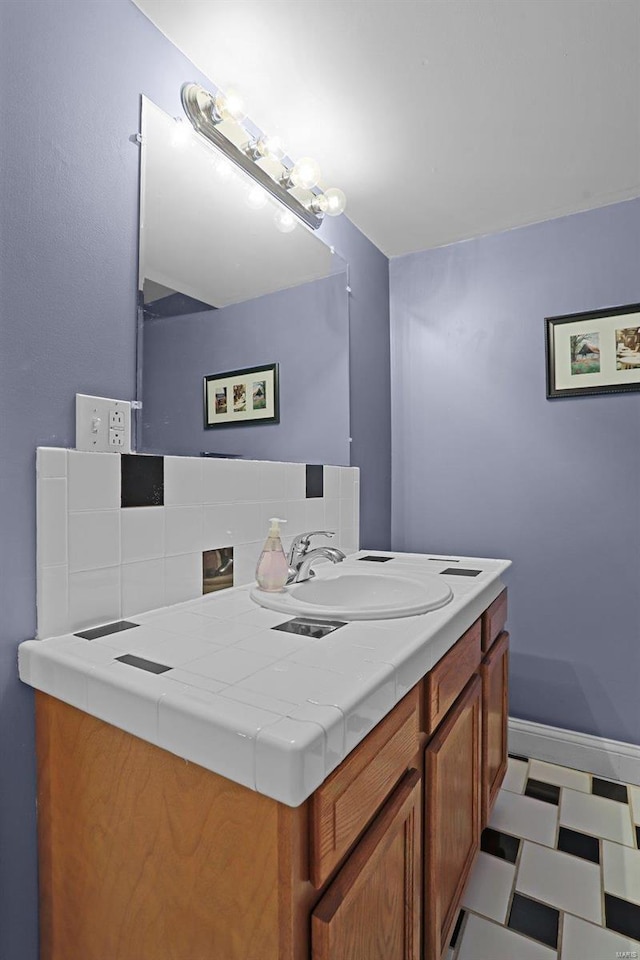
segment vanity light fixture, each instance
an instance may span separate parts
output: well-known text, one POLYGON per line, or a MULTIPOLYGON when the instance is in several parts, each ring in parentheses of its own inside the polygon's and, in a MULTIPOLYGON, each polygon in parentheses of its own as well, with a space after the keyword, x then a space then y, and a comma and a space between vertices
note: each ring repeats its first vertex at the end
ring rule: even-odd
MULTIPOLYGON (((181 95, 184 110, 196 131, 213 144, 263 188, 312 229, 319 229, 324 215, 337 216, 345 210, 346 196, 339 188, 331 188, 323 192, 316 187, 320 176, 319 166, 312 158, 306 157, 291 165, 284 159, 284 151, 278 139, 259 132, 251 136, 242 124, 247 119, 241 99, 235 91, 213 94, 197 83, 186 83, 182 86, 181 95)), ((295 220, 282 215, 276 225, 287 233, 295 226, 295 220)))

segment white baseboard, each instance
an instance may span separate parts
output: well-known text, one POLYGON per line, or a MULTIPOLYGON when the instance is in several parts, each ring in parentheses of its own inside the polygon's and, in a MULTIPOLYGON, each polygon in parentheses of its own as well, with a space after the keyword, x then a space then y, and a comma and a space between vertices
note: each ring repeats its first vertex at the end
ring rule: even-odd
POLYGON ((531 758, 550 762, 588 772, 598 777, 640 785, 640 746, 576 732, 510 717, 508 727, 509 752, 531 758))

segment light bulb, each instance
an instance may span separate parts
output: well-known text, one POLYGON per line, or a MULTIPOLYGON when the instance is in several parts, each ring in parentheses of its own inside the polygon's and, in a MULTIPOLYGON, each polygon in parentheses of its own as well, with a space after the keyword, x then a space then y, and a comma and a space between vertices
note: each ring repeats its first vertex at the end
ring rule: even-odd
POLYGON ((257 148, 261 156, 280 161, 284 156, 284 150, 280 138, 276 136, 267 135, 262 137, 257 144, 257 148))
POLYGON ((328 205, 326 209, 327 216, 337 216, 343 213, 346 207, 346 195, 340 188, 329 188, 324 193, 324 197, 326 198, 328 205))
POLYGON ((283 233, 289 233, 295 228, 296 224, 295 216, 290 212, 286 210, 281 210, 276 213, 275 220, 276 226, 279 231, 283 233))
POLYGON ((305 157, 297 161, 291 171, 290 178, 294 186, 306 189, 310 189, 316 185, 321 175, 320 168, 317 162, 313 159, 309 157, 305 157))
POLYGON ((329 206, 329 202, 323 192, 312 197, 309 206, 312 211, 317 214, 323 214, 327 212, 329 206))
POLYGON ((243 99, 239 93, 233 89, 229 89, 225 93, 219 92, 213 100, 212 109, 212 118, 215 123, 225 120, 233 120, 240 122, 245 119, 246 113, 243 99))
POLYGON ((252 209, 260 209, 265 206, 268 200, 268 196, 265 190, 257 184, 251 187, 246 196, 246 204, 252 209))

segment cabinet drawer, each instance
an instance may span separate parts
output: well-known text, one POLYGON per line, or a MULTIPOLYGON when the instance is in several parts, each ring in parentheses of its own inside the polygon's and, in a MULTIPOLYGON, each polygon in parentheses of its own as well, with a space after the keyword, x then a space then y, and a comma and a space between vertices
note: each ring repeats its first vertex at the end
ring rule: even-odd
POLYGON ((488 651, 491 646, 502 631, 506 622, 507 616, 507 590, 505 589, 488 608, 482 615, 482 652, 488 651))
POLYGON ((474 673, 478 670, 481 660, 481 620, 477 620, 439 662, 426 677, 426 690, 427 704, 426 717, 427 733, 433 733, 474 673))
POLYGON ((420 745, 419 706, 421 683, 408 693, 391 712, 320 786, 311 799, 311 849, 310 878, 315 887, 321 886, 384 802, 416 756, 420 745))

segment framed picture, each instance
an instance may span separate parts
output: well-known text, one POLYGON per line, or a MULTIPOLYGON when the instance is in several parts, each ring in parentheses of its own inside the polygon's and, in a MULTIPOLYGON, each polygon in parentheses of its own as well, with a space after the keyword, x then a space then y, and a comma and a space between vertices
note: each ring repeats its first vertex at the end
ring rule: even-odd
POLYGON ((557 398, 636 391, 640 390, 640 304, 630 304, 582 313, 546 318, 547 398, 557 398))
POLYGON ((279 423, 279 397, 278 364, 273 363, 260 366, 211 375, 204 378, 204 421, 205 429, 227 426, 254 425, 261 423, 279 423))

